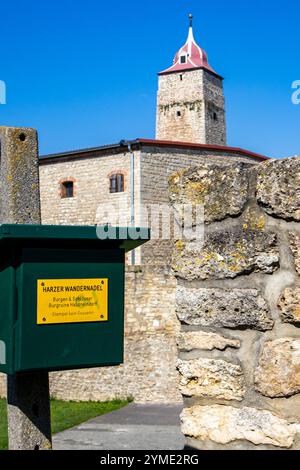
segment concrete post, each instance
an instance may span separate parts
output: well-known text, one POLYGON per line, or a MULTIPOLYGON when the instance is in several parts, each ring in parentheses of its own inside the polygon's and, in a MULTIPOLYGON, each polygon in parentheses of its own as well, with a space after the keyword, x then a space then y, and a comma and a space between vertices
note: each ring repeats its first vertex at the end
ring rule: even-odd
MULTIPOLYGON (((37 224, 41 223, 40 212, 38 153, 37 134, 35 130, 27 128, 0 127, 0 223, 37 224)), ((20 373, 8 377, 8 390, 7 394, 8 406, 8 426, 9 446, 10 450, 24 450, 51 449, 50 401, 49 394, 49 384, 48 373, 43 371, 20 373)))
POLYGON ((47 371, 20 373, 8 377, 8 424, 9 450, 44 450, 51 449, 50 401, 49 394, 49 384, 47 371))

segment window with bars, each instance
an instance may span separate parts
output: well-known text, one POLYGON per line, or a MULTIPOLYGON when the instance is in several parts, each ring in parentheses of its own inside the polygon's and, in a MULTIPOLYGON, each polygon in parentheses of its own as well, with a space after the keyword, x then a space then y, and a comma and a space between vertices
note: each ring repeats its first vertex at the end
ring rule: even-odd
POLYGON ((120 173, 118 173, 110 176, 110 193, 113 193, 124 192, 124 175, 120 173))
POLYGON ((61 183, 61 197, 64 198, 69 198, 74 197, 74 185, 73 181, 65 181, 61 183))

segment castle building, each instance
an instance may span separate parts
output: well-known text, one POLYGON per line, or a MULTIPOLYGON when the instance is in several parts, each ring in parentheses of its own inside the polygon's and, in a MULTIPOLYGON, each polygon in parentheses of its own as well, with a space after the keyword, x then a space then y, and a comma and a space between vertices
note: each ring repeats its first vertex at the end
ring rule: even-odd
MULTIPOLYGON (((157 120, 156 129, 156 139, 138 139, 131 141, 121 141, 115 144, 40 156, 40 167, 42 222, 46 224, 99 224, 114 223, 114 212, 110 209, 117 204, 124 206, 122 224, 141 225, 141 208, 150 204, 168 204, 168 177, 178 170, 207 161, 241 161, 251 163, 262 161, 265 157, 246 150, 226 146, 225 108, 222 83, 223 79, 210 67, 205 51, 196 44, 193 33, 191 14, 187 41, 177 52, 172 66, 158 74, 157 120)), ((133 260, 139 264, 143 261, 143 251, 133 260)), ((154 246, 148 243, 141 249, 148 251, 154 246)), ((160 258, 160 254, 156 253, 155 259, 160 258)))
MULTIPOLYGON (((242 162, 256 164, 268 158, 246 150, 226 146, 225 107, 221 77, 209 65, 206 53, 194 41, 191 17, 188 38, 184 46, 180 48, 171 67, 158 74, 158 83, 156 139, 139 139, 91 148, 40 156, 40 179, 42 224, 71 224, 78 225, 115 224, 115 214, 113 209, 116 205, 124 207, 121 224, 141 226, 142 207, 153 204, 168 204, 168 178, 174 173, 187 167, 209 162, 218 163, 242 162)), ((81 400, 102 400, 133 396, 137 402, 159 402, 169 403, 181 400, 177 385, 176 361, 177 355, 176 338, 178 331, 178 323, 175 312, 175 291, 176 281, 170 269, 170 254, 172 247, 170 240, 153 240, 137 250, 129 261, 126 272, 125 327, 125 365, 111 368, 61 372, 51 374, 51 394, 59 398, 81 400)))

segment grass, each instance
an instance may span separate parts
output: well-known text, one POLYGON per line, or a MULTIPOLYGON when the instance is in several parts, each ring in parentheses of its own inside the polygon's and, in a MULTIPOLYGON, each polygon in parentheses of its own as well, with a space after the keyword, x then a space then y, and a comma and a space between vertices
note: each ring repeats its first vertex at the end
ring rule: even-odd
MULTIPOLYGON (((129 401, 116 400, 107 402, 75 402, 71 401, 67 402, 51 399, 51 412, 52 434, 56 433, 77 425, 85 421, 95 417, 121 408, 127 405, 129 401)), ((7 449, 8 445, 7 432, 7 423, 6 400, 0 398, 0 450, 7 449)))
POLYGON ((0 399, 0 450, 6 449, 7 447, 7 419, 6 404, 6 400, 2 399, 0 399))

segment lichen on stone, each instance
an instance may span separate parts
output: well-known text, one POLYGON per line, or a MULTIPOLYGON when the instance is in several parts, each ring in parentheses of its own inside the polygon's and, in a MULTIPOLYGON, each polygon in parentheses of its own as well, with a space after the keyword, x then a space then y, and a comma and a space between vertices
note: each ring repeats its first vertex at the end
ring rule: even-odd
POLYGON ((257 199, 258 203, 269 215, 287 220, 300 221, 300 156, 286 159, 269 161, 259 165, 257 180, 257 199))
POLYGON ((222 220, 227 217, 235 217, 241 214, 246 204, 248 196, 248 186, 247 165, 242 163, 228 164, 222 166, 212 163, 207 163, 200 166, 192 167, 176 173, 169 178, 169 190, 170 200, 173 205, 187 204, 196 205, 200 204, 204 206, 204 223, 210 223, 216 221, 222 220))
POLYGON ((206 233, 203 241, 187 241, 179 247, 175 245, 173 256, 173 269, 176 276, 189 280, 214 278, 218 279, 229 278, 233 278, 239 275, 254 272, 272 273, 279 267, 279 254, 276 235, 272 233, 263 232, 259 230, 249 230, 245 232, 242 227, 236 227, 230 230, 216 231, 212 233, 206 233))
POLYGON ((244 212, 242 217, 243 221, 243 228, 245 231, 248 230, 261 230, 261 231, 265 230, 266 224, 266 219, 265 215, 261 213, 255 208, 248 207, 244 212))

